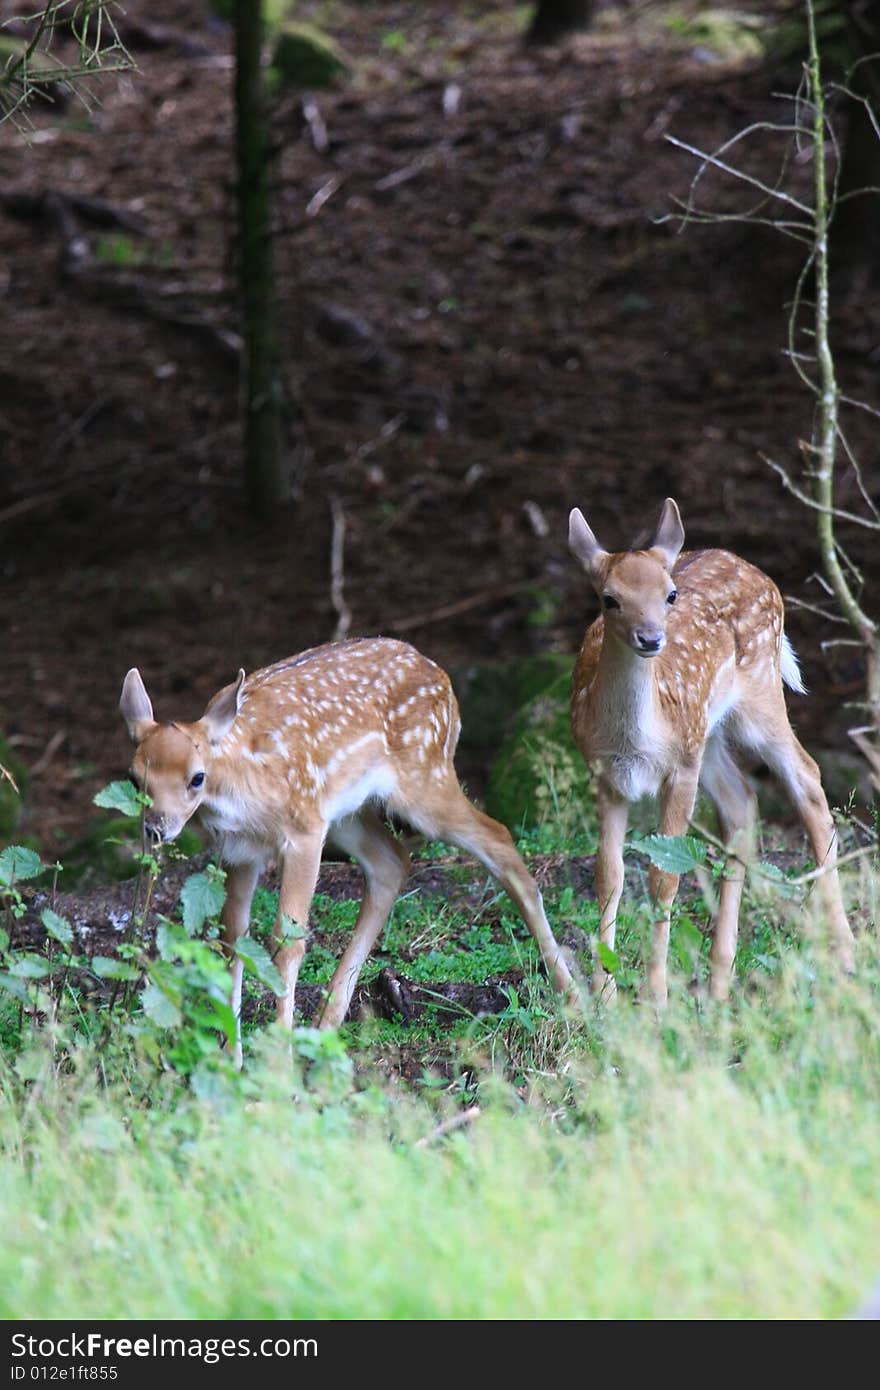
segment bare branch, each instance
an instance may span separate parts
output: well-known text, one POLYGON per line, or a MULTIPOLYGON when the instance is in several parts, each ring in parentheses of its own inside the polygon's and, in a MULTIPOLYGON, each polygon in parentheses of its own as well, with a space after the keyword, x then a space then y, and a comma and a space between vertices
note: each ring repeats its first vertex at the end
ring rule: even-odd
POLYGON ((847 622, 844 618, 817 605, 792 595, 786 595, 785 601, 788 606, 811 612, 830 622, 845 626, 847 622))
POLYGON ((480 1106, 474 1105, 442 1122, 433 1130, 416 1141, 414 1148, 420 1148, 427 1147, 450 1133, 471 1125, 481 1114, 480 1106))
MULTIPOLYGON (((751 226, 766 226, 806 246, 812 245, 809 235, 811 229, 808 224, 758 216, 754 209, 738 213, 706 212, 699 211, 680 199, 674 197, 673 201, 683 212, 682 222, 700 225, 709 225, 725 223, 745 223, 751 226)), ((654 220, 657 226, 675 220, 673 214, 664 214, 654 220)))
POLYGON ((833 506, 829 507, 818 502, 798 486, 784 467, 763 453, 759 456, 780 478, 784 487, 804 505, 815 511, 829 515, 839 520, 849 521, 871 530, 880 530, 880 520, 872 521, 858 515, 833 506))
MULTIPOLYGON (((704 172, 707 166, 715 167, 734 178, 759 190, 770 199, 777 199, 795 208, 810 219, 812 210, 806 205, 780 189, 773 187, 718 158, 686 143, 670 135, 665 135, 665 140, 702 161, 702 166, 694 177, 691 187, 694 188, 704 172)), ((742 132, 719 148, 723 151, 732 146, 742 136, 755 129, 774 128, 767 123, 761 123, 742 132)))
POLYGON ((865 402, 845 395, 841 394, 839 398, 841 402, 866 412, 880 419, 880 409, 871 406, 865 402))
POLYGON ((334 496, 330 499, 332 522, 331 553, 331 602, 337 617, 337 622, 333 637, 334 642, 344 640, 348 635, 351 625, 352 615, 344 596, 344 558, 345 514, 338 497, 334 496))

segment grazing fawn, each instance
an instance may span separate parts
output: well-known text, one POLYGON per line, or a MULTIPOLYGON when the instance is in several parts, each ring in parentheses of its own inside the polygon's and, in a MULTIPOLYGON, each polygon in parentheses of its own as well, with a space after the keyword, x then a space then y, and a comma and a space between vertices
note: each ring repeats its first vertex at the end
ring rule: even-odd
MULTIPOLYGON (((666 499, 653 540, 644 549, 615 553, 604 551, 578 508, 570 514, 569 545, 591 580, 604 611, 587 630, 573 676, 571 715, 574 738, 587 761, 598 765, 597 798, 599 825, 596 883, 600 912, 599 939, 613 949, 616 916, 624 882, 623 849, 629 803, 646 794, 659 795, 661 833, 676 837, 686 831, 700 786, 715 804, 726 844, 735 854, 722 881, 710 961, 710 996, 726 999, 736 950, 739 909, 756 799, 738 764, 737 753, 751 754, 763 761, 784 785, 806 829, 817 865, 830 869, 817 880, 833 946, 842 969, 854 969, 854 944, 843 906, 836 868, 836 836, 817 766, 796 739, 787 717, 782 682, 803 693, 796 657, 783 631, 783 603, 778 589, 764 573, 730 552, 715 549, 681 553, 685 535, 676 502, 666 499)), ((656 913, 648 977, 649 990, 658 1004, 667 1000, 666 966, 671 909, 680 878, 651 866, 650 889, 656 913)), ((593 980, 594 993, 610 998, 616 985, 597 960, 593 980)))
POLYGON ((138 669, 127 672, 119 708, 136 748, 130 776, 153 800, 145 818, 146 829, 156 841, 172 841, 193 815, 217 841, 228 871, 223 919, 224 939, 232 957, 232 1004, 239 1017, 243 963, 233 954, 234 943, 248 929, 251 902, 260 871, 269 857, 279 862, 281 875, 279 911, 274 930, 275 959, 285 987, 277 1002, 277 1019, 291 1026, 297 976, 306 945, 303 937, 291 941, 285 918, 306 927, 325 840, 357 859, 365 875, 365 893, 353 935, 335 971, 320 1021, 324 1028, 343 1023, 361 967, 386 922, 409 869, 409 854, 382 822, 382 806, 422 833, 461 846, 480 859, 516 903, 531 932, 556 989, 574 998, 572 977, 548 923, 540 895, 505 828, 476 809, 462 792, 452 763, 461 726, 457 704, 448 675, 412 647, 393 639, 364 639, 323 645, 236 680, 216 694, 197 723, 157 722, 138 669))

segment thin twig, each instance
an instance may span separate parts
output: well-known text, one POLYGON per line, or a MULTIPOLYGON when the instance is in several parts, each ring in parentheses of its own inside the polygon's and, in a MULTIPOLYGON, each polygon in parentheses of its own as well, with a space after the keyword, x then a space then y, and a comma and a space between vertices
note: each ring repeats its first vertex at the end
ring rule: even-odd
POLYGON ((786 595, 785 602, 788 606, 811 612, 830 622, 846 626, 846 620, 841 616, 793 595, 786 595))
POLYGON ((451 1133, 469 1125, 479 1118, 482 1112, 479 1106, 475 1105, 439 1124, 433 1131, 416 1141, 414 1148, 424 1148, 451 1133))
POLYGON ((21 795, 19 788, 13 776, 7 768, 0 762, 0 775, 10 783, 17 795, 21 795))
POLYGON ((400 632, 407 631, 441 621, 503 598, 510 597, 531 587, 531 581, 520 581, 516 583, 497 586, 440 607, 396 620, 388 625, 389 631, 400 632))
POLYGON ((346 638, 351 627, 352 615, 344 595, 344 544, 346 523, 344 511, 338 498, 334 495, 330 499, 332 520, 331 555, 331 584, 330 591, 331 601, 337 620, 333 641, 340 641, 346 638))
POLYGON ((784 487, 804 505, 811 509, 839 520, 849 521, 870 530, 880 530, 880 521, 873 521, 837 507, 824 505, 818 502, 798 486, 784 467, 762 453, 760 457, 780 478, 784 487))
MULTIPOLYGON (((692 183, 692 189, 704 171, 706 165, 710 165, 751 186, 755 187, 769 198, 773 198, 790 205, 810 219, 813 211, 806 205, 780 189, 771 187, 762 181, 727 163, 717 157, 679 140, 675 137, 666 134, 665 138, 668 142, 703 161, 703 167, 697 172, 692 183)), ((761 123, 757 126, 750 127, 720 147, 722 151, 728 148, 744 135, 755 129, 766 127, 766 123, 761 123)), ((786 129, 782 127, 769 127, 781 130, 786 129)))
POLYGON ((705 840, 715 848, 728 860, 732 860, 744 867, 753 875, 779 886, 782 881, 786 887, 800 887, 805 886, 849 863, 870 854, 878 854, 878 847, 874 844, 861 847, 819 867, 783 881, 763 870, 751 860, 743 857, 732 850, 697 821, 692 820, 690 824, 705 840))

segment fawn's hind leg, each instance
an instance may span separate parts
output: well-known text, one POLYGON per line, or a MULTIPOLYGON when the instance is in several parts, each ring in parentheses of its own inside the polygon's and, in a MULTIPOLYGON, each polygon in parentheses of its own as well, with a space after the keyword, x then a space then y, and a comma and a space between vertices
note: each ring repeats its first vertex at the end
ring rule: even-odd
POLYGON ((347 1013, 361 968, 384 926, 407 877, 410 862, 408 853, 386 828, 375 811, 366 809, 335 824, 329 833, 332 843, 353 856, 361 864, 365 879, 365 891, 354 932, 337 966, 320 1019, 320 1028, 334 1028, 341 1025, 347 1013))
POLYGON ((424 834, 453 843, 475 855, 486 867, 515 902, 535 941, 551 980, 558 991, 573 1003, 577 1001, 578 993, 568 966, 548 922, 540 893, 515 847, 508 829, 481 812, 468 801, 457 782, 446 781, 441 791, 427 793, 416 816, 411 809, 406 814, 424 834))
POLYGON ((841 968, 847 973, 853 973, 855 968, 855 942, 845 912, 836 865, 837 859, 837 835, 822 785, 818 766, 795 737, 786 719, 785 733, 777 728, 774 738, 763 743, 758 750, 763 759, 784 785, 806 830, 817 867, 826 870, 817 880, 818 890, 831 937, 833 951, 841 968))
POLYGON ((713 930, 713 941, 710 957, 710 997, 721 1001, 728 997, 737 944, 739 913, 747 863, 751 856, 756 797, 721 737, 709 738, 704 755, 700 776, 701 785, 715 805, 718 813, 723 840, 734 858, 728 863, 721 885, 719 903, 713 930))

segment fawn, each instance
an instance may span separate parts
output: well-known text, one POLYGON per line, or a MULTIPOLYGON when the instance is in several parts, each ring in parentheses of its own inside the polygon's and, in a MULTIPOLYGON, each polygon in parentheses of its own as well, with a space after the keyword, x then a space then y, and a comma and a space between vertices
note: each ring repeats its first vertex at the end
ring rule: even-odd
POLYGON ((173 840, 193 815, 216 840, 228 869, 222 934, 232 957, 232 1005, 240 1013, 243 965, 233 952, 236 939, 248 930, 251 901, 261 869, 269 857, 279 860, 281 875, 280 903, 272 941, 285 990, 277 1001, 277 1020, 291 1026, 297 975, 306 946, 304 936, 291 941, 285 918, 306 927, 325 840, 354 857, 364 869, 365 893, 353 935, 336 968, 320 1020, 322 1027, 338 1027, 346 1015, 361 967, 384 926, 409 870, 409 854, 382 822, 381 806, 424 834, 459 845, 480 859, 516 903, 534 938, 553 983, 561 993, 576 997, 571 975, 548 923, 540 895, 505 828, 477 810, 463 794, 452 763, 460 730, 458 706, 447 674, 412 647, 399 641, 379 638, 328 643, 238 679, 215 694, 197 723, 157 723, 140 674, 135 667, 125 676, 119 708, 136 748, 130 776, 153 799, 144 819, 148 833, 157 841, 173 840))
MULTIPOLYGON (((616 553, 604 552, 578 508, 570 513, 569 546, 589 576, 604 610, 587 630, 573 675, 571 716, 574 738, 587 762, 598 764, 597 801, 599 824, 596 883, 600 912, 599 940, 614 948, 616 914, 624 883, 623 850, 629 803, 645 794, 660 795, 660 832, 674 837, 686 831, 700 786, 716 806, 724 839, 735 855, 722 882, 710 958, 710 996, 726 999, 736 950, 738 918, 756 799, 739 766, 737 753, 755 754, 777 776, 791 798, 808 835, 816 863, 830 870, 817 880, 835 954, 845 972, 854 969, 854 943, 843 906, 836 868, 836 836, 817 766, 793 735, 786 709, 782 683, 803 694, 797 659, 783 631, 783 603, 778 588, 763 572, 728 551, 713 549, 682 553, 684 531, 676 502, 666 499, 653 540, 643 549, 616 553)), ((660 1005, 667 997, 666 966, 671 910, 680 878, 651 866, 650 890, 656 914, 648 975, 649 991, 660 1005)), ((610 999, 616 982, 596 961, 592 992, 610 999)))

